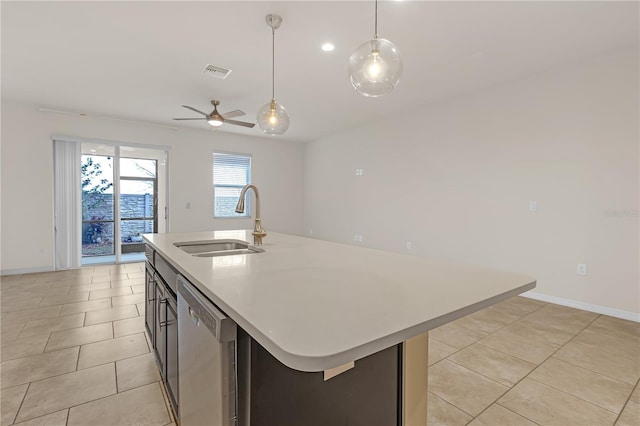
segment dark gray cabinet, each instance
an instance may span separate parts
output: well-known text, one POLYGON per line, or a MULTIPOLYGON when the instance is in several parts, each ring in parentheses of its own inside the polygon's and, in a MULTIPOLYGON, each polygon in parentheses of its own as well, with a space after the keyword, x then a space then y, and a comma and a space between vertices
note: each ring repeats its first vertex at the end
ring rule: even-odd
POLYGON ((166 343, 165 372, 165 381, 167 385, 167 390, 171 401, 177 414, 178 400, 178 332, 177 303, 176 298, 169 289, 166 293, 165 318, 165 323, 163 327, 164 337, 166 343))
POLYGON ((145 324, 150 337, 153 351, 164 383, 176 416, 179 412, 178 401, 178 332, 177 303, 175 291, 177 278, 177 273, 160 255, 147 248, 147 258, 145 278, 145 324))
POLYGON ((155 271, 149 262, 145 266, 145 321, 146 329, 150 339, 153 349, 155 346, 155 275, 154 277, 155 271))
POLYGON ((355 367, 325 382, 323 372, 303 372, 294 370, 282 364, 245 332, 238 328, 238 385, 239 426, 246 426, 395 426, 402 425, 402 396, 399 390, 402 389, 402 345, 396 345, 356 361, 355 367))

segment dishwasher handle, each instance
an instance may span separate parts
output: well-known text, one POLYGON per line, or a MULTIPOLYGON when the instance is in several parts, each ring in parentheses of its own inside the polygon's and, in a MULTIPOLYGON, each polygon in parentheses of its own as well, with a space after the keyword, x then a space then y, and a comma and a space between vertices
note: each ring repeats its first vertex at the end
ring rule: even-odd
POLYGON ((192 320, 193 321, 195 326, 198 327, 200 326, 200 319, 194 310, 189 305, 188 309, 189 315, 192 320))
POLYGON ((237 334, 237 328, 236 323, 218 309, 190 283, 183 277, 183 276, 178 275, 177 281, 178 285, 178 297, 184 299, 189 308, 189 315, 197 326, 205 325, 214 336, 218 342, 226 342, 235 341, 237 334))

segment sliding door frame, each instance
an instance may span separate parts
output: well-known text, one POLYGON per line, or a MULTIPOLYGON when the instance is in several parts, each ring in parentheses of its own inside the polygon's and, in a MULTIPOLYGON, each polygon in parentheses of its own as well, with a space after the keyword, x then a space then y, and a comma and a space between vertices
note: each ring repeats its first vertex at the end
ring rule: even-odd
MULTIPOLYGON (((170 197, 169 184, 169 175, 170 171, 169 162, 169 152, 172 147, 165 145, 155 145, 114 141, 63 135, 52 135, 50 140, 57 141, 55 140, 78 143, 80 148, 80 153, 82 156, 82 144, 94 144, 112 146, 114 147, 113 177, 114 183, 113 187, 114 225, 114 255, 116 264, 122 262, 121 235, 120 196, 120 180, 152 180, 147 178, 129 178, 122 179, 120 176, 120 169, 121 147, 128 147, 160 151, 164 151, 164 163, 165 167, 164 180, 164 232, 169 232, 169 209, 168 209, 170 197)), ((156 233, 159 229, 159 193, 158 162, 162 160, 155 158, 148 158, 156 160, 156 177, 152 179, 154 181, 154 219, 153 226, 156 233)), ((79 243, 80 264, 82 264, 82 252, 81 243, 79 243)), ((55 234, 54 236, 54 260, 56 255, 55 234)), ((79 184, 78 191, 80 191, 79 184)))

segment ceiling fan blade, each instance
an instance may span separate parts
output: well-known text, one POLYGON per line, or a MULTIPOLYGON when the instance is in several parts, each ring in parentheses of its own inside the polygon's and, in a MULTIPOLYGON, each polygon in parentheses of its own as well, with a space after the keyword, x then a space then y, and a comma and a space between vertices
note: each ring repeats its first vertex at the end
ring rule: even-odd
POLYGON ((186 105, 182 105, 182 107, 186 108, 193 111, 201 114, 206 116, 208 113, 203 112, 197 109, 186 105))
POLYGON ((205 117, 201 117, 203 118, 173 118, 173 120, 204 120, 208 119, 205 117))
POLYGON ((239 110, 229 111, 231 112, 222 113, 221 116, 226 119, 229 118, 230 118, 246 115, 243 111, 239 110))
POLYGON ((233 120, 224 119, 224 123, 227 123, 242 126, 252 128, 255 126, 255 123, 251 123, 233 120))

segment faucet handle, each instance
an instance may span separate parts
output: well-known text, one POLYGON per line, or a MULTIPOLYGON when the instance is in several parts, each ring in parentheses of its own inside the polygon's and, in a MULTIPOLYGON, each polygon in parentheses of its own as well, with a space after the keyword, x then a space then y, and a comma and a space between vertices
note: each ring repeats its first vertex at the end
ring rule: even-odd
POLYGON ((254 239, 254 245, 262 245, 262 240, 265 235, 266 237, 266 233, 255 233, 255 232, 253 233, 254 239))
POLYGON ((254 237, 254 245, 262 245, 262 240, 267 234, 267 233, 261 226, 261 218, 257 217, 255 220, 254 232, 253 230, 252 234, 254 237))

